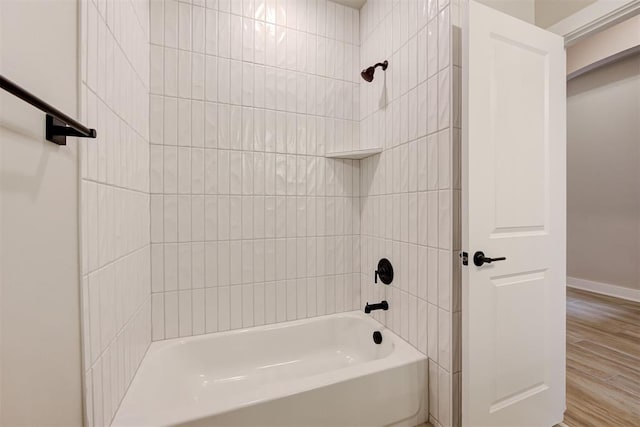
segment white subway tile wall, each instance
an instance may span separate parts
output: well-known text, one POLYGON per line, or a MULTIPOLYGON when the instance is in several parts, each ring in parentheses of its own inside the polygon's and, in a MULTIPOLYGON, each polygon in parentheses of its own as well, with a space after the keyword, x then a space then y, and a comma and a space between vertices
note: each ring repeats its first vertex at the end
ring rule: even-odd
POLYGON ((85 393, 85 425, 90 426, 109 425, 151 341, 149 174, 149 7, 147 0, 81 0, 80 8, 81 119, 99 130, 96 140, 79 140, 81 177, 80 188, 82 291, 83 319, 82 323, 85 393))
POLYGON ((459 129, 453 129, 452 119, 459 120, 459 113, 452 113, 452 73, 459 77, 459 69, 452 66, 452 32, 449 1, 439 0, 368 0, 361 10, 361 68, 386 60, 390 61, 386 73, 377 70, 373 83, 362 82, 360 93, 361 147, 383 147, 382 154, 361 161, 361 205, 362 301, 377 301, 385 299, 391 304, 388 312, 375 312, 373 316, 429 357, 429 406, 431 423, 436 426, 459 425, 459 417, 454 416, 453 390, 460 390, 452 381, 459 379, 459 357, 454 357, 459 337, 459 292, 455 291, 459 281, 459 174, 459 129), (379 258, 387 257, 395 267, 396 276, 391 286, 374 284, 373 275, 379 258))
POLYGON ((360 308, 360 162, 324 159, 327 150, 355 148, 359 143, 360 96, 359 73, 359 11, 324 0, 236 0, 201 1, 152 0, 150 4, 150 143, 152 335, 157 340, 249 327, 360 308))

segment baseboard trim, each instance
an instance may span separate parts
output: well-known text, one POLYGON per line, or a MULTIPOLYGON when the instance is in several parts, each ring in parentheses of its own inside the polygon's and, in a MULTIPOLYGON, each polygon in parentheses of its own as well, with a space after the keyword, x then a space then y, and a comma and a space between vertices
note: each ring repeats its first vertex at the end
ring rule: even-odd
POLYGON ((619 298, 636 302, 640 302, 640 290, 627 288, 615 285, 583 279, 571 277, 567 277, 567 286, 573 288, 592 292, 605 295, 619 298))

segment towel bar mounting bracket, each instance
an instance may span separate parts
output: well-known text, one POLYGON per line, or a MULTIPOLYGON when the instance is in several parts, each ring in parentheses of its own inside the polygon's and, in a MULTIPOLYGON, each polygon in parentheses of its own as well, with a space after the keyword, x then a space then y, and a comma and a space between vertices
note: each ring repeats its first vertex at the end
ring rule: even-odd
POLYGON ((49 114, 46 114, 46 139, 58 145, 66 145, 66 138, 67 136, 96 138, 96 132, 94 129, 90 129, 90 133, 88 136, 77 130, 71 127, 66 125, 66 123, 56 118, 49 114))

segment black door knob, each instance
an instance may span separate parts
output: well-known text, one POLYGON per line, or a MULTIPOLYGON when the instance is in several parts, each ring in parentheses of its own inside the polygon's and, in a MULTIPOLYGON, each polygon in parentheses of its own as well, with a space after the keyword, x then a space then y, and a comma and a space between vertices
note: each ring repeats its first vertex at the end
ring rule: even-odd
POLYGON ((485 256, 484 252, 480 251, 476 251, 473 257, 474 263, 474 264, 479 267, 485 264, 486 263, 490 264, 493 262, 498 261, 502 261, 506 260, 506 257, 490 258, 485 256))

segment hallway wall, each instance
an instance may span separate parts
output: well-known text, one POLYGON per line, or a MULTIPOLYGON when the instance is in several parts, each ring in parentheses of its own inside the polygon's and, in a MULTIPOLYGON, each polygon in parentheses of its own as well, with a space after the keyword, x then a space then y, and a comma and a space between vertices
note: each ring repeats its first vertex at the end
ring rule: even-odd
POLYGON ((640 298, 640 272, 638 262, 640 253, 640 54, 587 73, 568 82, 567 116, 568 142, 567 224, 568 228, 568 276, 633 289, 640 298))

